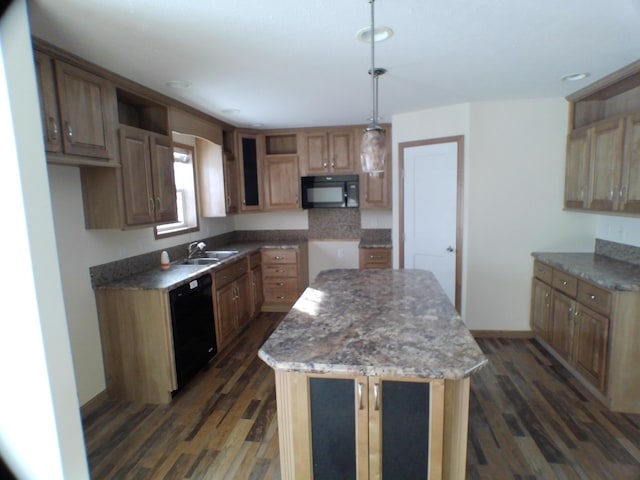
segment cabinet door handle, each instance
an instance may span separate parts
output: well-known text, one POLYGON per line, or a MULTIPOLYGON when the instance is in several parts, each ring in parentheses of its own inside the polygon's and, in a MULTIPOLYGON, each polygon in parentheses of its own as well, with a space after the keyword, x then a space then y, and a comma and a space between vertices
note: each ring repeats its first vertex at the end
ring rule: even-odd
POLYGON ((336 167, 335 166, 335 162, 332 162, 331 165, 332 168, 336 167))
POLYGON ((590 294, 589 297, 590 300, 594 301, 596 300, 596 296, 592 294, 590 294))
POLYGON ((563 282, 561 282, 563 286, 566 286, 567 285, 567 281, 563 280, 561 281, 563 282))
POLYGON ((68 141, 72 143, 73 141, 73 131, 71 126, 68 121, 65 121, 65 125, 67 132, 68 141))
POLYGON ((155 207, 153 198, 149 198, 149 213, 152 214, 153 214, 155 207))
POLYGON ((327 162, 323 162, 323 168, 325 168, 326 169, 328 165, 327 162))
POLYGON ((363 410, 364 409, 363 396, 363 387, 364 387, 363 383, 359 382, 357 386, 358 402, 359 406, 359 410, 363 410))
POLYGON ((374 409, 375 411, 379 411, 379 385, 378 383, 374 383, 373 387, 374 393, 374 409))
POLYGON ((158 211, 160 211, 162 210, 162 206, 161 199, 162 198, 158 197, 156 199, 156 204, 158 211))
POLYGON ((57 140, 58 138, 58 128, 57 123, 54 117, 53 116, 49 116, 49 122, 50 126, 49 133, 49 139, 53 141, 57 140))

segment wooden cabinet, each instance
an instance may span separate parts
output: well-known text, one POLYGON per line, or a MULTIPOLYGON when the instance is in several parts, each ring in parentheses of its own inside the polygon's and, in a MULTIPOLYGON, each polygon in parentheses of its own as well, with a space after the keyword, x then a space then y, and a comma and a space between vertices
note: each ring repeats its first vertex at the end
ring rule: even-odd
POLYGON ((252 305, 252 299, 250 281, 248 273, 248 257, 243 257, 215 271, 213 275, 214 289, 215 322, 216 326, 217 345, 219 351, 230 342, 249 321, 251 317, 252 305))
POLYGON ((531 326, 535 334, 541 338, 547 341, 549 340, 549 324, 551 301, 551 287, 538 279, 534 278, 532 283, 531 320, 531 326))
POLYGON ((298 157, 295 155, 266 155, 264 159, 264 187, 265 195, 264 210, 272 211, 277 210, 294 210, 300 208, 300 180, 298 170, 298 157))
POLYGON ((36 72, 40 94, 40 103, 43 129, 48 162, 55 163, 77 165, 91 165, 110 166, 117 163, 117 157, 115 153, 116 117, 116 98, 114 85, 106 79, 60 60, 54 59, 41 51, 35 51, 36 72))
POLYGON ((238 189, 239 173, 239 169, 237 160, 234 154, 230 152, 224 152, 224 177, 225 209, 227 214, 234 214, 239 212, 239 193, 238 189))
POLYGON ((305 478, 332 478, 351 479, 388 478, 422 478, 426 479, 459 478, 447 462, 449 455, 444 454, 443 444, 455 435, 445 431, 445 424, 456 404, 453 400, 445 406, 445 381, 424 379, 302 374, 276 371, 280 444, 282 450, 288 453, 282 467, 282 479, 305 478))
POLYGON ((261 256, 260 252, 255 252, 249 257, 250 269, 251 305, 250 303, 251 309, 250 316, 255 317, 261 310, 264 299, 262 276, 261 256))
POLYGON ((353 129, 337 129, 335 130, 324 130, 306 131, 300 135, 301 146, 298 150, 300 155, 300 169, 303 175, 315 175, 329 173, 352 173, 356 171, 354 161, 355 151, 355 142, 353 129))
POLYGON ((262 248, 261 253, 264 299, 262 310, 267 311, 287 312, 308 285, 308 248, 306 243, 298 247, 280 248, 262 248))
MULTIPOLYGON (((359 155, 356 155, 357 172, 359 172, 360 188, 360 209, 391 209, 392 205, 391 196, 391 183, 392 161, 391 147, 392 143, 391 134, 391 125, 384 125, 387 139, 387 152, 384 172, 377 174, 371 174, 362 172, 359 155)), ((353 131, 356 139, 356 151, 359 151, 360 145, 364 130, 363 128, 359 128, 353 131)))
POLYGON ((359 247, 359 268, 363 269, 378 268, 392 268, 391 248, 367 248, 359 247))
POLYGON ((609 290, 536 260, 534 264, 534 276, 532 284, 531 324, 536 338, 559 360, 598 398, 613 411, 640 413, 640 373, 636 367, 633 358, 640 358, 640 347, 635 340, 640 333, 640 292, 609 290))
POLYGON ((125 216, 127 226, 133 226, 165 223, 177 220, 176 192, 175 187, 171 141, 169 137, 128 126, 121 126, 119 133, 122 169, 125 216))
POLYGON ((262 206, 262 187, 261 183, 262 175, 262 171, 260 157, 261 146, 260 142, 261 136, 255 133, 241 132, 236 132, 237 137, 236 142, 238 165, 240 201, 240 211, 254 211, 261 210, 262 206))
POLYGON ((614 213, 640 213, 640 148, 640 62, 636 62, 567 97, 571 104, 565 175, 565 207, 571 209, 581 209, 614 213))

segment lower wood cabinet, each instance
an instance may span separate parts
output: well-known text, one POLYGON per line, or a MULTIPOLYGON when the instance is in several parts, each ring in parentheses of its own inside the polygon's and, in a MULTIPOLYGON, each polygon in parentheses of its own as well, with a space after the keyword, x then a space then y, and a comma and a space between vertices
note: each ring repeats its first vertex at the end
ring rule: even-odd
POLYGON ((391 248, 365 248, 361 247, 359 250, 359 268, 363 269, 388 268, 392 268, 391 248))
POLYGON ((347 479, 465 479, 469 379, 455 381, 429 379, 299 373, 276 371, 276 386, 278 401, 278 421, 282 478, 347 479))
POLYGON ((218 351, 228 344, 249 321, 252 313, 251 300, 252 298, 247 257, 243 257, 215 271, 213 276, 215 317, 216 331, 218 351))
POLYGON ((261 248, 262 274, 264 301, 261 311, 280 312, 287 312, 292 306, 308 285, 308 248, 306 243, 299 246, 284 248, 261 248))
POLYGON ((262 276, 261 256, 260 252, 255 252, 249 257, 250 269, 251 302, 250 306, 251 308, 251 317, 257 315, 261 310, 264 299, 262 276))
POLYGON ((590 282, 536 260, 534 264, 534 277, 532 283, 531 325, 536 338, 559 360, 598 398, 613 411, 633 413, 640 413, 640 370, 637 365, 640 358, 640 344, 636 341, 640 334, 640 292, 607 290, 590 282))

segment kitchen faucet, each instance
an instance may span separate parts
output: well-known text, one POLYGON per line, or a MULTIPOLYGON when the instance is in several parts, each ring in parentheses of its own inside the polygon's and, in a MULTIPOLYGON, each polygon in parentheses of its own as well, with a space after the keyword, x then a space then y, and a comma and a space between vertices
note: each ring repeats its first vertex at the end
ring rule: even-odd
POLYGON ((204 252, 205 247, 206 249, 206 244, 203 242, 201 242, 196 241, 189 244, 188 249, 189 253, 187 258, 189 259, 193 257, 195 255, 204 252))

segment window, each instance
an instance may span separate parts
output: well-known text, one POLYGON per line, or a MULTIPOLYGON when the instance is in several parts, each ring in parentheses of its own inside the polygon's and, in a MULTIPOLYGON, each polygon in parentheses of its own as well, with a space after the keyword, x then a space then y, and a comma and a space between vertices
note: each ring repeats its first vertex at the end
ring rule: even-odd
POLYGON ((173 162, 176 187, 176 194, 178 217, 178 221, 173 223, 155 226, 155 232, 156 238, 160 238, 199 230, 195 183, 195 175, 194 160, 195 152, 192 146, 174 143, 173 149, 174 163, 173 162))

